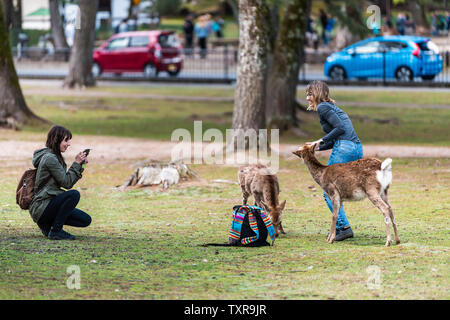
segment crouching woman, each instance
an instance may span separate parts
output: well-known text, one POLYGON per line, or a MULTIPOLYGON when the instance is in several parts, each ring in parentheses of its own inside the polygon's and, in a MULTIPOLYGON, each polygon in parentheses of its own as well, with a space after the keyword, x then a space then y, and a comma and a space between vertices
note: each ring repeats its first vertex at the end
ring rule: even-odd
POLYGON ((70 190, 82 176, 83 169, 81 164, 88 163, 87 155, 82 152, 77 154, 69 170, 62 155, 69 147, 72 136, 71 132, 66 128, 59 126, 54 126, 48 133, 46 144, 46 148, 35 150, 32 162, 33 166, 37 168, 35 186, 35 193, 29 209, 32 219, 39 227, 44 235, 50 239, 55 240, 62 240, 67 239, 74 240, 76 237, 63 230, 63 225, 67 225, 77 227, 86 227, 90 225, 91 221, 91 217, 86 213, 76 208, 80 198, 80 193, 76 190, 70 190), (63 188, 70 191, 65 191, 60 188, 63 188))

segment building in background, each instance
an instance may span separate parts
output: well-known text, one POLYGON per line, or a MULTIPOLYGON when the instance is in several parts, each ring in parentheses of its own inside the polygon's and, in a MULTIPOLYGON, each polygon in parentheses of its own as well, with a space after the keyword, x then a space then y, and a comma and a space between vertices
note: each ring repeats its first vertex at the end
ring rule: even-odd
POLYGON ((22 29, 27 29, 50 30, 50 16, 49 5, 48 0, 22 0, 22 29))
MULTIPOLYGON (((155 0, 99 0, 99 6, 96 21, 96 30, 103 26, 114 29, 123 19, 127 18, 130 14, 136 18, 136 25, 147 24, 153 24, 157 18, 153 12, 153 7, 155 0), (134 4, 132 12, 130 12, 130 2, 134 4)), ((22 28, 27 29, 50 30, 50 13, 48 0, 22 0, 22 28)), ((66 2, 61 1, 60 10, 64 17, 65 22, 75 19, 77 9, 77 5, 68 0, 64 1, 66 2)))

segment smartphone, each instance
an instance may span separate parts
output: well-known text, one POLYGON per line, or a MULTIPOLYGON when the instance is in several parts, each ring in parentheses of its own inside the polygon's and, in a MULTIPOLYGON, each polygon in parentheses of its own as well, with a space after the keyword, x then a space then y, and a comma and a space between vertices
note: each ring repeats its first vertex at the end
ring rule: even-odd
MULTIPOLYGON (((86 156, 88 156, 90 151, 94 149, 89 148, 87 149, 86 149, 82 152, 85 153, 86 156)), ((82 164, 83 164, 86 162, 83 160, 82 164)))

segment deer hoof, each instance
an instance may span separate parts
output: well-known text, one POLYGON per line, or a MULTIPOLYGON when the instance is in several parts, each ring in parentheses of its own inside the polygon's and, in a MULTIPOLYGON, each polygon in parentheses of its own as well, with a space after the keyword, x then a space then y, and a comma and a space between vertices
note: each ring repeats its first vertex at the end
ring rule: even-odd
POLYGON ((397 239, 395 243, 398 244, 400 244, 400 239, 397 239))
POLYGON ((388 242, 387 240, 385 246, 388 247, 390 246, 392 241, 388 240, 388 242))

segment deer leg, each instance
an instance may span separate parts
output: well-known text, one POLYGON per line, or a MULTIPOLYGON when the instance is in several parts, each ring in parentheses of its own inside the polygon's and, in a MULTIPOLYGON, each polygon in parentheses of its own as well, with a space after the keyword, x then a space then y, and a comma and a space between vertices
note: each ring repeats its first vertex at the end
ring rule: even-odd
POLYGON ((280 233, 285 234, 286 234, 286 233, 283 228, 282 224, 280 222, 279 229, 280 233))
POLYGON ((246 205, 247 205, 247 202, 249 195, 248 193, 243 193, 243 204, 246 205))
POLYGON ((332 220, 331 229, 329 235, 327 239, 327 242, 331 244, 333 243, 336 237, 336 226, 337 218, 341 205, 341 200, 339 196, 340 195, 333 195, 331 198, 333 206, 332 220))
POLYGON ((389 223, 391 219, 390 217, 388 205, 382 199, 378 190, 373 190, 368 192, 367 193, 368 197, 371 202, 382 212, 386 226, 386 232, 387 238, 385 246, 390 246, 392 240, 389 223))
POLYGON ((382 200, 386 203, 388 207, 389 213, 392 223, 394 231, 395 239, 395 243, 398 244, 400 243, 399 235, 398 234, 397 227, 394 215, 393 210, 389 202, 387 188, 381 195, 382 200))
POLYGON ((255 206, 257 206, 264 209, 265 211, 266 209, 262 204, 261 202, 263 199, 262 195, 260 193, 256 193, 256 191, 253 195, 255 200, 255 206))
POLYGON ((250 195, 246 190, 244 185, 241 185, 242 192, 243 198, 243 204, 246 205, 247 203, 248 198, 250 195))

